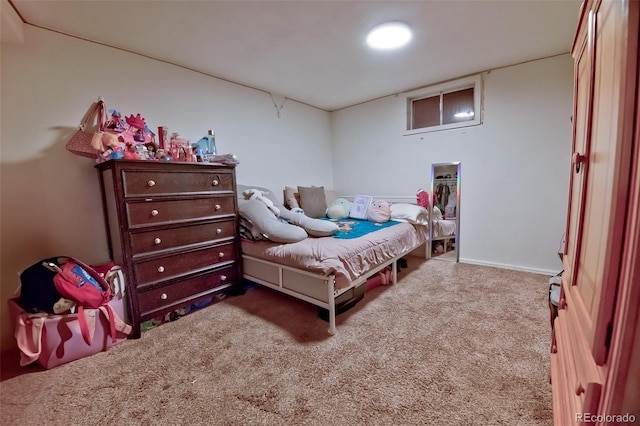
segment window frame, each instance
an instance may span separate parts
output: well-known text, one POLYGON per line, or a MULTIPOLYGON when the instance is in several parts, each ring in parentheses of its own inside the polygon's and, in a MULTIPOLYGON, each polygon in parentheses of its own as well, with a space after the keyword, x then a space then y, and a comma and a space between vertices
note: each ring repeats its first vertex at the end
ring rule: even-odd
POLYGON ((405 94, 406 121, 403 136, 453 129, 481 125, 483 113, 482 107, 483 89, 483 84, 482 74, 478 74, 472 76, 454 80, 412 91, 405 94), (474 118, 456 123, 444 124, 433 126, 411 129, 413 118, 413 102, 419 100, 431 97, 440 96, 440 123, 442 123, 442 95, 448 93, 463 90, 470 88, 474 88, 474 118))

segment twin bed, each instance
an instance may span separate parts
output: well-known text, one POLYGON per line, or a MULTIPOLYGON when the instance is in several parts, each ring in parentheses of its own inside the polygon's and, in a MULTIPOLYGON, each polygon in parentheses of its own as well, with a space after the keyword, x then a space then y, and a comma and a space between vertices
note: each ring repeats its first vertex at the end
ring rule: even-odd
POLYGON ((423 245, 425 257, 429 257, 429 227, 425 226, 428 220, 418 221, 408 219, 411 221, 396 221, 359 237, 345 239, 334 236, 318 237, 310 237, 294 243, 282 243, 265 240, 261 241, 253 241, 245 238, 241 240, 244 278, 248 280, 308 302, 327 310, 330 334, 336 333, 336 314, 338 301, 344 298, 366 283, 367 279, 387 267, 391 267, 393 285, 397 280, 397 261, 423 245))

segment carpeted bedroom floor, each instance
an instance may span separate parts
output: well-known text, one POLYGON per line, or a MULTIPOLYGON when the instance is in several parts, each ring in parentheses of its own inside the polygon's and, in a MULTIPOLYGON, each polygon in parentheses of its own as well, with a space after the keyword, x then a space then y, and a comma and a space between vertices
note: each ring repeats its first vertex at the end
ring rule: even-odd
MULTIPOLYGON (((317 307, 261 287, 251 288, 245 295, 230 298, 144 333, 141 339, 127 341, 106 352, 46 371, 36 367, 25 367, 18 374, 0 381, 0 424, 93 425, 420 425, 552 425, 549 361, 550 328, 547 301, 547 276, 522 272, 409 257, 409 268, 401 270, 398 285, 373 288, 354 308, 338 316, 336 336, 327 335, 328 324, 317 316, 317 307)), ((18 359, 4 356, 3 369, 18 359)))

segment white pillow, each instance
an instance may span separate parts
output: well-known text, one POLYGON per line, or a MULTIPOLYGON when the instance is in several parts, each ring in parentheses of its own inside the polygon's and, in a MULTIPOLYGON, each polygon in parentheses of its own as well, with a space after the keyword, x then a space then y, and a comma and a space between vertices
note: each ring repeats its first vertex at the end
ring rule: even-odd
POLYGON ((433 209, 432 213, 433 215, 433 219, 438 220, 442 220, 443 218, 441 210, 436 206, 434 206, 433 209))
POLYGON ((428 211, 424 207, 413 204, 403 203, 395 203, 390 205, 391 211, 391 219, 404 220, 411 223, 415 224, 424 225, 428 225, 428 211))
POLYGON ((266 239, 277 242, 286 243, 292 243, 300 241, 308 237, 307 232, 302 228, 292 224, 279 221, 273 212, 262 202, 258 200, 246 200, 238 199, 238 210, 240 215, 250 223, 250 231, 255 240, 266 239))

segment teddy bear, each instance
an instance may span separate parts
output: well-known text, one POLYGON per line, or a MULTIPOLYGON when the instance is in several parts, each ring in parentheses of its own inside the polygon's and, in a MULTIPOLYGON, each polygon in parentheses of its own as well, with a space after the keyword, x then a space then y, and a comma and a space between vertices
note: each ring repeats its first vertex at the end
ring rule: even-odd
POLYGON ((372 201, 371 205, 367 209, 366 217, 368 221, 379 223, 384 222, 388 222, 391 218, 391 211, 390 204, 384 200, 378 199, 372 201))
POLYGON ((331 219, 335 220, 348 218, 352 203, 348 200, 344 198, 338 198, 326 209, 326 216, 331 219))
POLYGON ((265 204, 268 208, 276 217, 280 217, 280 209, 274 205, 273 201, 266 197, 265 198, 266 193, 257 189, 253 188, 252 189, 248 189, 243 192, 243 195, 246 200, 256 200, 260 201, 265 204))

